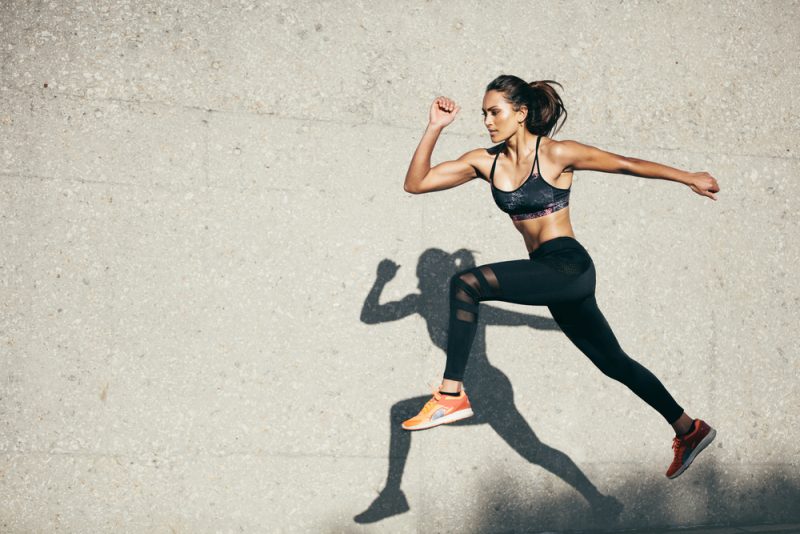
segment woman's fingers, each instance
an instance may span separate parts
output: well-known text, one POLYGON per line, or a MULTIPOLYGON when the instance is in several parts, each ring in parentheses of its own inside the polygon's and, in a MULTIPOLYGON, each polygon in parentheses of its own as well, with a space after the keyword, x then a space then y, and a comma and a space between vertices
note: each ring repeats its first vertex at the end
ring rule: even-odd
POLYGON ((708 196, 714 200, 717 200, 716 196, 712 194, 720 191, 719 185, 714 177, 707 173, 705 174, 708 177, 706 178, 707 184, 706 191, 708 196))
POLYGON ((433 101, 429 115, 430 123, 445 126, 449 125, 454 119, 460 108, 453 100, 443 96, 438 96, 433 101))
POLYGON ((440 109, 450 112, 454 110, 457 106, 453 100, 443 96, 439 96, 441 97, 437 97, 436 102, 440 109))
POLYGON ((709 197, 713 200, 717 200, 716 196, 712 193, 720 192, 720 188, 715 178, 708 173, 704 171, 702 172, 694 173, 695 177, 692 188, 695 192, 703 196, 709 197))

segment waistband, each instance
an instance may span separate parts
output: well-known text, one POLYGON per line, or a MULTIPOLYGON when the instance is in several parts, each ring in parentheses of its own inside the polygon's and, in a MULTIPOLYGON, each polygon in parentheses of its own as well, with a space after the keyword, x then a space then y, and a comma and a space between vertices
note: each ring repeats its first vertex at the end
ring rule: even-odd
POLYGON ((533 259, 552 252, 565 249, 573 249, 577 248, 586 252, 583 246, 574 238, 570 236, 560 236, 541 243, 535 250, 529 253, 529 258, 533 259))

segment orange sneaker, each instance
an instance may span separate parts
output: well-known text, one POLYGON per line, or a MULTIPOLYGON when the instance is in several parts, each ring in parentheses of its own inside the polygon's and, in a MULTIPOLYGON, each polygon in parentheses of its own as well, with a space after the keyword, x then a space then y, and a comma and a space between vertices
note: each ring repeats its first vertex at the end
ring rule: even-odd
POLYGON ((403 422, 401 426, 406 430, 421 430, 467 418, 473 415, 470 403, 465 391, 462 389, 459 396, 453 396, 441 394, 439 390, 441 386, 432 386, 433 397, 425 404, 419 414, 403 422))

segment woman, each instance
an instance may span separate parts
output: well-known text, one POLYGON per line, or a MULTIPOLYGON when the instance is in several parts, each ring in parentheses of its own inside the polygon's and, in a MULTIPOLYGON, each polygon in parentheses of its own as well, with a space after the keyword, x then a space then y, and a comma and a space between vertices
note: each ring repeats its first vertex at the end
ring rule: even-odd
POLYGON ((673 439, 674 459, 666 474, 670 479, 679 476, 714 438, 717 432, 702 420, 689 417, 655 376, 623 351, 595 301, 596 271, 591 257, 576 239, 570 223, 568 202, 574 170, 590 170, 670 180, 687 185, 696 193, 716 200, 717 180, 706 172, 690 173, 653 162, 618 155, 573 141, 557 141, 547 137, 560 129, 567 115, 560 97, 550 84, 561 85, 550 80, 527 83, 516 76, 500 75, 487 86, 483 101, 484 122, 496 146, 471 150, 454 161, 443 162, 431 168, 430 157, 441 130, 453 121, 461 108, 447 97, 436 97, 430 109, 429 124, 413 156, 403 187, 407 193, 418 194, 451 188, 480 177, 488 182, 496 205, 509 216, 524 240, 530 259, 492 263, 460 271, 450 279, 450 309, 446 365, 442 381, 418 415, 403 422, 405 430, 421 430, 472 416, 470 403, 463 386, 463 377, 477 324, 480 301, 494 300, 531 305, 546 305, 562 331, 605 374, 622 383, 662 415, 677 433, 673 439))

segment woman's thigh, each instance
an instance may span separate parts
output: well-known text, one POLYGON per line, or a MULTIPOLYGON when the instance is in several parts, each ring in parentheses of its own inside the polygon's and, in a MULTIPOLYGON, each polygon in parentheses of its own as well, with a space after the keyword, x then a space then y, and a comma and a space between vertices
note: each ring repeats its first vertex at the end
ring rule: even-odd
POLYGON ((493 300, 530 305, 545 305, 578 300, 594 293, 595 279, 594 267, 590 264, 580 274, 563 269, 563 265, 557 261, 545 261, 526 259, 519 259, 485 264, 467 271, 480 270, 492 291, 483 291, 479 300, 493 300))

